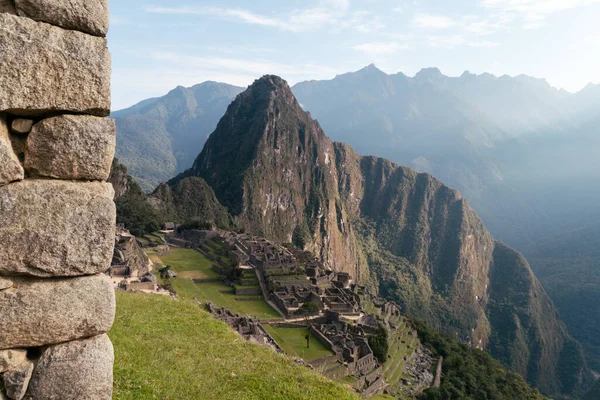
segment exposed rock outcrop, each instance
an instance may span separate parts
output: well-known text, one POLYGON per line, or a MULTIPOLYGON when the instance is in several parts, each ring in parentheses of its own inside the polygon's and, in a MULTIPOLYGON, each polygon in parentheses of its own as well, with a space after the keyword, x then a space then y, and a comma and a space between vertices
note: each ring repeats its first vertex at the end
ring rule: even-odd
POLYGON ((590 375, 577 343, 570 338, 553 305, 526 262, 512 250, 506 256, 465 199, 459 193, 427 174, 421 174, 381 158, 360 156, 347 145, 331 142, 317 123, 299 105, 285 81, 275 76, 265 76, 254 83, 231 104, 191 169, 167 183, 172 189, 183 179, 195 176, 203 178, 245 231, 282 242, 292 242, 316 253, 331 268, 348 272, 358 281, 368 284, 384 298, 396 301, 409 316, 420 319, 476 348, 487 349, 547 394, 568 395, 586 387, 590 375), (515 291, 514 295, 506 296, 504 290, 515 291))

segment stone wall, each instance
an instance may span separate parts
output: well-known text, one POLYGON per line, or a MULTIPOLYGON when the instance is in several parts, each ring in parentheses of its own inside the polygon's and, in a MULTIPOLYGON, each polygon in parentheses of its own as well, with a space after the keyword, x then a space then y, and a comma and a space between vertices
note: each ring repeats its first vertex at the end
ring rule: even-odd
POLYGON ((0 0, 0 380, 0 398, 13 400, 30 399, 112 399, 113 347, 106 333, 113 324, 115 313, 114 289, 109 278, 102 273, 108 269, 113 253, 116 214, 112 186, 106 183, 114 153, 116 135, 114 121, 105 118, 110 112, 110 59, 106 37, 108 26, 108 0, 0 0))

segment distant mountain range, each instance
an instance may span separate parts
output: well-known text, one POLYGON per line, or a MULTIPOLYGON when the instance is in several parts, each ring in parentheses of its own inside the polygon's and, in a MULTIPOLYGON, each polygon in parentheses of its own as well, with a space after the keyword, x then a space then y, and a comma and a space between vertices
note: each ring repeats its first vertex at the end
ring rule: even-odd
POLYGON ((361 156, 346 144, 332 142, 310 115, 303 110, 285 81, 275 76, 264 76, 239 95, 228 108, 191 168, 157 188, 150 198, 159 211, 181 221, 192 220, 220 225, 219 220, 230 223, 220 216, 223 205, 239 229, 281 242, 291 242, 316 254, 330 267, 348 272, 358 281, 368 285, 372 292, 399 303, 406 313, 479 348, 483 348, 546 393, 557 396, 580 395, 590 384, 591 379, 580 345, 570 337, 550 299, 521 255, 494 239, 460 193, 427 174, 413 171, 382 158, 361 156))
POLYGON ((146 100, 130 108, 112 113, 112 117, 116 119, 118 133, 117 140, 117 156, 128 169, 129 173, 136 178, 143 189, 149 191, 161 183, 190 167, 192 163, 229 104, 243 88, 212 82, 207 82, 188 88, 178 87, 162 97, 146 100))
MULTIPOLYGON (((574 291, 563 292, 554 284, 561 279, 578 283, 583 276, 593 282, 600 278, 600 255, 581 265, 565 254, 559 261, 572 267, 560 273, 539 253, 551 242, 569 241, 571 253, 580 253, 580 241, 570 240, 570 233, 583 227, 600 225, 600 131, 600 85, 590 85, 574 94, 552 88, 546 81, 525 76, 512 77, 465 73, 459 77, 446 77, 436 68, 423 69, 414 78, 401 74, 387 75, 372 65, 359 71, 338 76, 332 80, 303 82, 291 88, 304 110, 309 111, 333 140, 346 142, 361 154, 383 156, 393 161, 433 175, 462 193, 495 236, 531 256, 532 266, 563 313, 577 313, 577 309, 566 305, 583 304, 574 291)), ((229 104, 244 89, 224 84, 208 82, 187 89, 180 86, 162 98, 147 100, 133 107, 113 114, 117 121, 118 137, 117 154, 146 192, 189 168, 229 104)), ((567 318, 571 333, 583 343, 590 363, 596 369, 600 369, 600 352, 595 341, 598 332, 591 320, 567 318)), ((591 284, 585 289, 600 297, 600 285, 591 284)), ((600 245, 600 236, 589 236, 589 240, 600 245)))

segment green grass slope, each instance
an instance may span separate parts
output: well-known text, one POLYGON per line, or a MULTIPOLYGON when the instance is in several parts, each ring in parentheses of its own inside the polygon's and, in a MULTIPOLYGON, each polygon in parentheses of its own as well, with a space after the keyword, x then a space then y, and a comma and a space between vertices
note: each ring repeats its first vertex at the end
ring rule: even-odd
POLYGON ((269 349, 247 342, 235 333, 225 324, 214 319, 191 301, 174 301, 166 296, 136 294, 117 292, 117 319, 110 333, 115 349, 114 390, 113 398, 118 400, 165 399, 237 399, 359 399, 349 389, 327 380, 321 376, 293 363, 290 359, 276 354, 269 349))

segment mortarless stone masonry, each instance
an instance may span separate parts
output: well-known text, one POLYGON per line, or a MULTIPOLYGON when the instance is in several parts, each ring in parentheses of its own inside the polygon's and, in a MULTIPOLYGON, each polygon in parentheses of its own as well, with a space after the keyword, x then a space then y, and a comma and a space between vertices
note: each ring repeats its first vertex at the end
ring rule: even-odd
POLYGON ((115 307, 114 290, 110 281, 103 273, 109 268, 114 246, 115 212, 112 186, 106 183, 115 147, 115 126, 113 121, 104 118, 110 111, 110 59, 106 38, 109 12, 106 0, 0 0, 0 380, 0 399, 19 400, 24 399, 107 400, 112 398, 113 347, 106 333, 114 323, 115 307))

